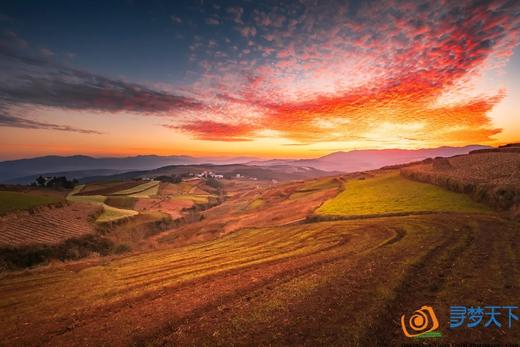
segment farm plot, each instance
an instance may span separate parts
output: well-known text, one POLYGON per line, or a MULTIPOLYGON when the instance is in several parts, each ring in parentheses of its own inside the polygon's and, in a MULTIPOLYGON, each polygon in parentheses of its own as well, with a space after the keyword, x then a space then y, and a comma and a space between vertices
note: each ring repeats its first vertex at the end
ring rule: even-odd
POLYGON ((170 243, 183 244, 216 238, 226 234, 234 232, 243 228, 283 225, 302 221, 326 200, 336 195, 339 187, 339 183, 290 199, 289 196, 305 184, 302 182, 295 182, 274 186, 260 192, 254 190, 247 193, 241 193, 231 197, 223 203, 202 213, 204 218, 199 222, 191 223, 169 231, 164 232, 157 241, 161 243, 170 243))
POLYGON ((402 213, 431 212, 485 212, 490 210, 484 205, 472 201, 470 197, 466 195, 452 192, 434 185, 413 181, 402 177, 395 171, 388 173, 383 172, 372 178, 364 179, 351 179, 346 182, 344 191, 326 202, 316 211, 316 215, 346 215, 357 216, 402 213))
POLYGON ((0 215, 13 211, 20 210, 28 209, 39 206, 51 204, 63 201, 63 198, 53 195, 40 194, 25 192, 4 191, 0 191, 0 215))
POLYGON ((33 244, 56 244, 67 239, 80 236, 94 232, 94 228, 90 222, 90 216, 94 215, 100 211, 100 207, 95 205, 78 203, 73 203, 64 207, 52 208, 43 208, 31 214, 24 212, 12 213, 6 216, 0 217, 0 247, 13 246, 23 246, 33 244))
POLYGON ((138 186, 142 184, 142 181, 118 181, 104 182, 90 183, 85 185, 81 185, 81 189, 75 192, 82 195, 109 195, 117 192, 123 190, 131 189, 138 186))
POLYGON ((103 204, 103 212, 96 220, 97 223, 102 223, 111 222, 130 217, 140 214, 138 211, 118 208, 105 204, 103 204))
POLYGON ((184 181, 176 184, 170 183, 161 183, 160 185, 159 194, 162 196, 167 196, 187 194, 191 191, 194 186, 200 183, 199 179, 191 181, 184 181))
POLYGON ((111 194, 116 196, 121 195, 125 195, 135 197, 148 197, 152 195, 157 195, 159 187, 160 182, 156 181, 150 181, 141 184, 131 188, 118 191, 111 194))
POLYGON ((107 196, 99 195, 76 195, 83 190, 83 186, 78 186, 67 196, 67 200, 75 202, 89 203, 93 205, 102 207, 103 211, 96 220, 96 222, 101 223, 111 222, 130 217, 137 215, 139 212, 135 211, 135 210, 119 208, 105 203, 108 199, 107 196))
POLYGON ((182 217, 182 211, 189 208, 193 207, 194 205, 193 201, 188 199, 184 200, 179 200, 167 198, 151 198, 147 199, 138 199, 134 205, 134 209, 140 212, 147 212, 156 211, 168 214, 171 218, 176 219, 182 217))

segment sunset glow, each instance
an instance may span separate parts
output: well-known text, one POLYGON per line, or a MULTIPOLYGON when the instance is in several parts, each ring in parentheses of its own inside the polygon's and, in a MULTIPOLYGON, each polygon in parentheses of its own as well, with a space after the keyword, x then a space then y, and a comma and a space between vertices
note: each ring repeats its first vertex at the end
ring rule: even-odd
POLYGON ((446 145, 497 144, 518 141, 520 97, 519 3, 514 1, 435 1, 341 2, 317 1, 249 3, 185 2, 149 12, 145 4, 129 4, 122 8, 78 8, 69 19, 53 23, 53 13, 45 12, 36 19, 37 8, 30 12, 22 2, 3 9, 1 22, 0 64, 3 72, 0 93, 0 155, 3 159, 50 154, 128 155, 133 154, 252 155, 262 157, 311 157, 339 150, 370 148, 420 148, 446 145), (83 10, 89 13, 78 27, 68 26, 83 10), (132 19, 139 23, 133 31, 124 30, 132 19), (107 34, 93 35, 105 30, 107 34))

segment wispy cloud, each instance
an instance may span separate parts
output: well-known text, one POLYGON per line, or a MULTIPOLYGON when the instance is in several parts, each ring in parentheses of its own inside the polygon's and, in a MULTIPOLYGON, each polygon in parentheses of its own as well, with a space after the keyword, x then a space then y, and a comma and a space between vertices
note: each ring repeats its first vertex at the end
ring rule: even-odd
POLYGON ((69 126, 31 120, 0 113, 0 127, 10 127, 28 129, 35 129, 54 130, 79 133, 86 134, 104 134, 98 131, 78 128, 73 127, 69 126))
POLYGON ((0 44, 0 66, 3 72, 0 78, 0 110, 2 110, 2 125, 22 128, 49 129, 94 134, 99 132, 79 129, 63 125, 32 121, 9 113, 11 108, 49 107, 70 110, 86 110, 115 113, 124 111, 137 113, 143 115, 162 115, 173 116, 177 113, 187 110, 199 110, 205 107, 202 103, 192 98, 153 89, 143 85, 110 78, 74 68, 59 61, 54 52, 48 49, 35 50, 30 48, 25 41, 12 32, 4 32, 0 44))

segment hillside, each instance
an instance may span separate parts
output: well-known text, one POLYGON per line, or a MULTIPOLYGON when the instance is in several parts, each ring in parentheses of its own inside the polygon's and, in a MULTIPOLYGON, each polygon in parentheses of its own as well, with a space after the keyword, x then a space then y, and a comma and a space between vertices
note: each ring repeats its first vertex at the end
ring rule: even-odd
POLYGON ((504 147, 488 150, 478 150, 466 155, 457 156, 450 158, 439 158, 419 164, 404 168, 400 171, 405 177, 424 182, 435 184, 457 192, 462 192, 468 194, 478 201, 484 202, 500 210, 512 210, 519 215, 520 199, 520 145, 513 144, 504 147))
MULTIPOLYGON (((477 305, 482 302, 501 303, 520 297, 520 288, 517 284, 519 261, 515 247, 520 243, 518 225, 468 200, 466 195, 428 184, 420 184, 397 175, 397 171, 381 170, 370 172, 264 186, 251 180, 222 180, 227 199, 219 205, 202 212, 191 220, 146 239, 155 248, 111 259, 93 258, 60 266, 4 274, 0 279, 0 339, 7 345, 77 346, 106 344, 163 346, 206 345, 294 345, 397 346, 410 341, 403 334, 398 320, 401 314, 409 315, 426 303, 435 307, 443 337, 454 343, 482 340, 483 336, 497 342, 509 343, 520 339, 519 330, 511 329, 505 334, 497 329, 464 329, 455 333, 447 328, 450 303, 477 305), (324 221, 307 219, 322 208, 327 210, 331 207, 351 220, 324 221), (376 209, 373 215, 358 217, 357 205, 365 203, 376 209), (416 215, 418 201, 422 204, 421 215, 416 215), (421 201, 422 194, 432 196, 428 201, 421 201), (451 203, 447 209, 439 208, 447 201, 451 203), (388 190, 388 184, 400 185, 395 189, 388 190), (399 215, 389 216, 398 209, 399 215)), ((122 183, 98 183, 83 188, 85 193, 135 192, 139 186, 128 187, 122 183)), ((165 192, 165 199, 176 194, 196 193, 200 187, 172 185, 165 192)))

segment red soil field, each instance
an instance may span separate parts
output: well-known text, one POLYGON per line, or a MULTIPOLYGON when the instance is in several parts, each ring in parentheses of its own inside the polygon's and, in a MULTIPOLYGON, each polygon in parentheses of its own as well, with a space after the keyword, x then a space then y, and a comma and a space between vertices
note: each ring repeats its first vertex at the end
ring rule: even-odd
POLYGON ((143 181, 126 181, 122 182, 115 182, 90 184, 84 187, 78 195, 108 195, 124 190, 132 188, 144 183, 143 181))
POLYGON ((89 217, 99 211, 99 207, 94 205, 78 203, 72 203, 63 207, 49 208, 40 208, 31 213, 26 211, 13 213, 0 217, 0 247, 5 246, 23 246, 31 244, 56 244, 67 239, 95 232, 89 217))
POLYGON ((176 219, 182 217, 182 210, 191 207, 195 204, 190 200, 175 200, 155 198, 151 198, 149 199, 138 199, 134 207, 134 209, 140 212, 145 212, 156 211, 166 213, 170 215, 172 219, 176 219))
POLYGON ((335 186, 326 189, 310 192, 304 196, 294 198, 290 196, 304 186, 304 182, 294 182, 268 188, 264 190, 258 189, 236 194, 223 203, 202 213, 203 219, 199 222, 189 224, 165 232, 158 236, 158 241, 164 243, 173 243, 177 245, 182 245, 204 240, 214 239, 241 229, 251 227, 263 227, 275 225, 284 225, 302 221, 326 200, 336 195, 342 184, 338 180, 335 186), (261 206, 255 208, 251 208, 253 202, 260 198, 263 202, 261 206))

